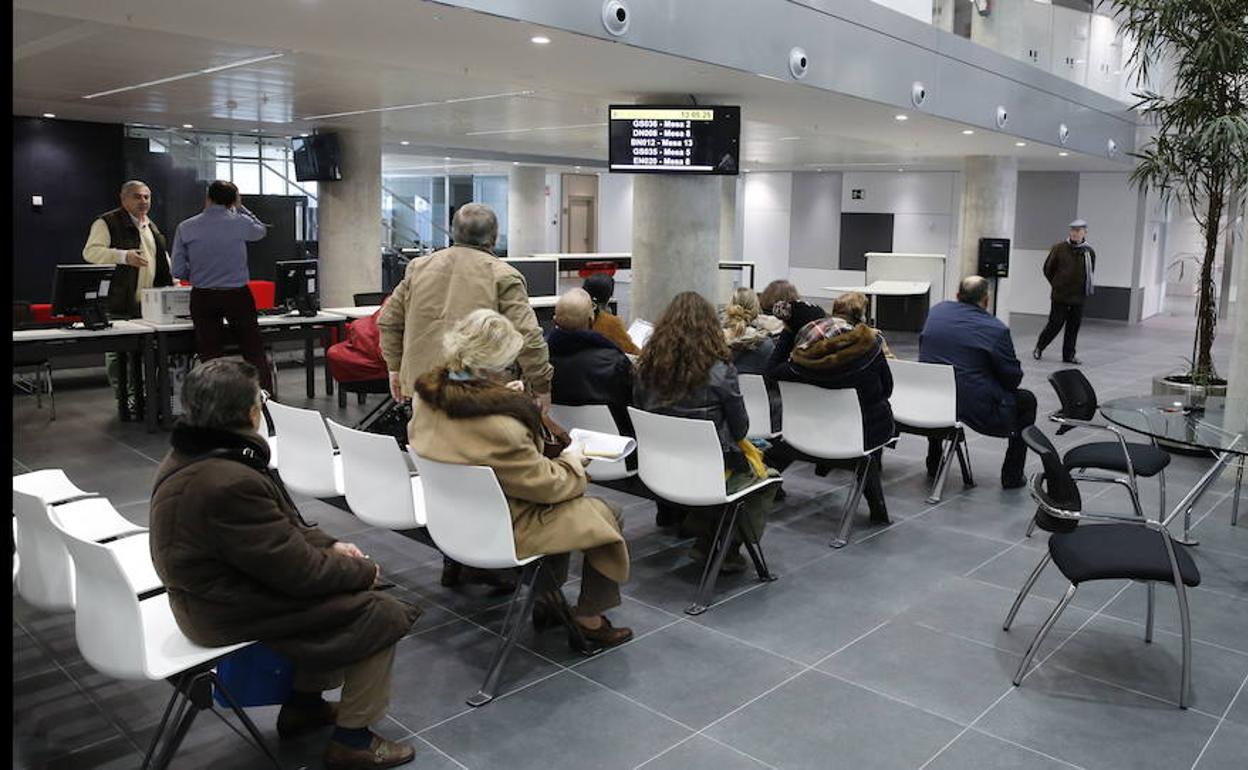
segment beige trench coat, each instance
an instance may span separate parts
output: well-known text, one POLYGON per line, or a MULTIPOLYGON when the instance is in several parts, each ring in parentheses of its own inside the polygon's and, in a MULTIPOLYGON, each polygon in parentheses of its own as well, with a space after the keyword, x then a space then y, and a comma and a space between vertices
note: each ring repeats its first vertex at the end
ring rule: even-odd
POLYGON ((579 463, 547 458, 539 451, 539 441, 521 421, 504 413, 454 419, 416 397, 413 403, 413 418, 409 426, 410 447, 419 455, 440 462, 489 466, 494 470, 510 508, 518 558, 583 550, 590 563, 607 578, 622 584, 629 574, 629 560, 625 542, 612 511, 604 500, 585 496, 587 477, 579 463))
POLYGON ((524 338, 524 345, 518 357, 524 382, 535 393, 549 393, 553 374, 544 337, 530 304, 524 279, 516 269, 489 253, 475 248, 454 246, 411 261, 402 280, 394 290, 378 319, 382 352, 390 372, 399 372, 403 395, 411 396, 415 379, 444 363, 443 338, 454 324, 475 310, 483 308, 495 310, 508 318, 524 338))

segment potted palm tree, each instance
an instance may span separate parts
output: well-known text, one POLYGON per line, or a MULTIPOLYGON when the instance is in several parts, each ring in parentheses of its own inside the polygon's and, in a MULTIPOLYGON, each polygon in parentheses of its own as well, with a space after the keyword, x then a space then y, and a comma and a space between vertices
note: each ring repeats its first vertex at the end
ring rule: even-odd
POLYGON ((1198 279, 1197 322, 1192 354, 1185 369, 1155 378, 1153 392, 1181 394, 1193 406, 1202 405, 1206 395, 1225 395, 1226 381, 1217 374, 1212 354, 1217 318, 1213 271, 1218 240, 1224 226, 1234 222, 1242 207, 1241 191, 1248 185, 1248 12, 1244 0, 1109 0, 1122 30, 1137 43, 1128 60, 1142 89, 1133 95, 1139 100, 1135 106, 1156 132, 1134 155, 1138 161, 1130 179, 1138 188, 1155 190, 1166 204, 1177 199, 1189 207, 1204 235, 1198 279), (1165 66, 1173 82, 1165 95, 1153 89, 1151 76, 1165 66))

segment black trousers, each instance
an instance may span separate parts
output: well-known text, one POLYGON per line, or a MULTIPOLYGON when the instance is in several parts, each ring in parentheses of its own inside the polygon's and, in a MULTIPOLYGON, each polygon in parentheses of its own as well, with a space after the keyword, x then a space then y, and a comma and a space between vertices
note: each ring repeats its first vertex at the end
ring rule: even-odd
POLYGON ((1062 355, 1063 361, 1071 362, 1075 357, 1077 338, 1083 314, 1083 304, 1074 305, 1052 302, 1048 322, 1039 337, 1036 347, 1042 351, 1049 345, 1064 326, 1063 346, 1062 355))
POLYGON ((190 301, 190 312, 194 326, 198 356, 204 361, 224 355, 226 333, 224 323, 228 321, 230 334, 238 344, 243 358, 257 368, 262 389, 273 391, 271 376, 257 322, 257 313, 253 296, 248 287, 220 289, 193 288, 190 301))
MULTIPOLYGON (((1035 423, 1037 408, 1036 398, 1030 390, 1020 389, 1016 391, 1016 407, 1013 430, 1007 439, 1009 441, 1001 469, 1001 479, 1003 483, 1017 480, 1022 477, 1026 459, 1027 448, 1021 437, 1021 430, 1035 423)), ((927 462, 929 468, 937 466, 940 460, 942 445, 938 438, 929 438, 929 444, 927 462)))

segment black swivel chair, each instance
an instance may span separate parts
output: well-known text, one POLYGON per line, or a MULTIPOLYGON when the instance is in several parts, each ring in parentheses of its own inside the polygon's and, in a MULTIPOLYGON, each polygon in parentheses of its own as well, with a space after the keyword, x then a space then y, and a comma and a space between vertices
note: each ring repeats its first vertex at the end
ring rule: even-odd
POLYGON ((1050 419, 1059 424, 1057 436, 1078 428, 1087 428, 1111 432, 1116 440, 1081 444, 1067 451, 1062 460, 1067 470, 1078 471, 1073 478, 1078 481, 1120 484, 1127 488, 1138 515, 1142 516, 1136 477, 1158 477, 1160 494, 1159 519, 1164 519, 1166 515, 1165 468, 1170 464, 1171 456, 1154 443, 1146 444, 1126 441, 1121 432, 1113 426, 1092 422, 1098 410, 1097 396, 1093 387, 1079 369, 1065 369, 1051 374, 1049 380, 1061 403, 1061 409, 1050 415, 1050 419), (1085 474, 1090 469, 1126 475, 1111 477, 1085 474))
MULTIPOLYGON (((56 421, 55 398, 50 360, 43 358, 26 359, 15 357, 13 367, 16 374, 19 369, 33 369, 34 380, 21 376, 14 380, 14 386, 25 393, 33 393, 36 397, 37 408, 42 410, 43 394, 46 389, 50 403, 50 420, 56 421)), ((34 322, 30 302, 13 300, 13 329, 17 330, 23 326, 34 322)))
POLYGON ((381 305, 389 294, 389 292, 364 292, 353 294, 353 303, 356 307, 365 306, 381 305))
POLYGON ((1034 425, 1023 430, 1023 440, 1040 458, 1044 469, 1031 478, 1030 493, 1038 505, 1034 521, 1037 526, 1051 533, 1046 554, 1027 579, 1010 610, 1002 628, 1008 631, 1022 603, 1048 562, 1052 561, 1071 584, 1033 639, 1013 679, 1014 686, 1020 686, 1039 647, 1075 594, 1080 584, 1096 580, 1133 580, 1147 583, 1146 643, 1152 640, 1156 583, 1169 583, 1175 587, 1181 623, 1183 651, 1179 706, 1187 709, 1190 686, 1191 630, 1186 588, 1200 585, 1199 570, 1184 545, 1175 542, 1164 525, 1141 516, 1120 516, 1081 512, 1081 499, 1075 480, 1050 440, 1034 425), (1113 522, 1101 524, 1082 524, 1083 519, 1113 522))

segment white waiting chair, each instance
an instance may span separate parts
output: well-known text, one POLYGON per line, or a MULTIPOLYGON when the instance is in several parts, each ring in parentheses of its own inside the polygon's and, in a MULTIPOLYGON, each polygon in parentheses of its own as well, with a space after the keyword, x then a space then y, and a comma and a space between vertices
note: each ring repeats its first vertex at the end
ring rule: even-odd
MULTIPOLYGON (((550 408, 550 415, 559 425, 569 430, 576 428, 614 435, 620 435, 617 426, 608 406, 604 405, 583 405, 579 406, 552 404, 550 408)), ((609 462, 593 459, 585 469, 591 481, 613 481, 633 477, 637 472, 628 470, 626 461, 609 462)))
POLYGON ((56 523, 57 535, 74 560, 78 605, 75 617, 76 641, 84 660, 100 673, 117 679, 147 681, 169 680, 175 689, 145 756, 142 767, 167 768, 198 712, 212 708, 212 688, 220 689, 255 742, 276 767, 281 767, 256 727, 217 679, 213 666, 221 658, 250 644, 249 642, 208 649, 193 643, 178 629, 166 593, 140 599, 141 586, 135 583, 118 549, 80 538, 56 523), (169 723, 176 703, 177 707, 173 725, 169 723))
MULTIPOLYGON (((61 611, 75 609, 73 564, 54 526, 62 525, 75 535, 91 541, 107 541, 146 531, 141 527, 122 517, 105 498, 72 496, 68 502, 56 501, 55 496, 78 489, 65 479, 63 484, 42 487, 45 494, 53 494, 53 500, 22 491, 20 487, 33 488, 31 484, 18 482, 18 476, 14 479, 13 502, 17 556, 25 566, 17 572, 16 581, 19 595, 30 604, 46 611, 61 611)), ((53 472, 64 478, 60 470, 53 472)))
POLYGON ((838 531, 830 546, 839 549, 848 544, 853 520, 863 493, 873 453, 883 447, 865 447, 861 410, 856 391, 852 389, 827 389, 809 384, 783 381, 779 383, 785 412, 785 442, 806 456, 819 460, 854 461, 855 483, 849 494, 838 531))
POLYGON ((762 375, 754 374, 740 374, 738 378, 749 421, 748 439, 774 439, 781 434, 772 430, 770 400, 765 381, 762 375))
POLYGON ((92 494, 77 487, 61 469, 44 469, 14 476, 12 482, 14 490, 42 498, 50 505, 72 499, 91 496, 92 494))
POLYGON ((927 500, 930 505, 940 501, 949 467, 956 453, 965 486, 971 487, 975 485, 969 461, 969 453, 963 425, 957 418, 957 396, 954 366, 949 365, 896 360, 889 360, 894 382, 894 388, 890 401, 896 425, 900 432, 939 438, 945 448, 927 500))
POLYGON ((343 470, 344 492, 348 506, 355 515, 370 526, 399 531, 426 527, 424 498, 421 478, 411 473, 406 455, 391 436, 354 430, 327 419, 330 431, 339 446, 343 470))
MULTIPOLYGON (((516 642, 521 629, 531 614, 540 589, 537 583, 544 569, 544 555, 517 558, 510 510, 505 496, 492 469, 488 467, 442 463, 421 456, 408 447, 422 480, 428 531, 435 544, 446 556, 464 565, 480 569, 497 569, 522 568, 522 574, 507 610, 499 643, 481 689, 466 701, 472 707, 482 706, 494 698, 505 662, 516 642)), ((564 625, 578 637, 579 633, 560 590, 551 592, 564 625)), ((577 638, 582 650, 590 654, 583 638, 577 638)))
POLYGON ((771 581, 777 578, 767 567, 757 533, 745 531, 745 520, 739 518, 740 509, 746 497, 782 480, 779 476, 759 480, 754 484, 730 495, 726 491, 723 453, 715 426, 711 421, 674 417, 647 412, 630 407, 628 411, 635 430, 638 447, 638 469, 641 480, 651 492, 662 499, 679 505, 703 507, 719 506, 723 509, 693 603, 684 612, 693 615, 702 614, 713 602, 714 588, 724 559, 738 530, 761 581, 771 581))
POLYGON ((278 472, 283 482, 289 489, 312 497, 321 498, 343 496, 344 490, 342 460, 336 452, 322 416, 318 411, 293 407, 270 400, 265 404, 274 423, 278 453, 278 472))

